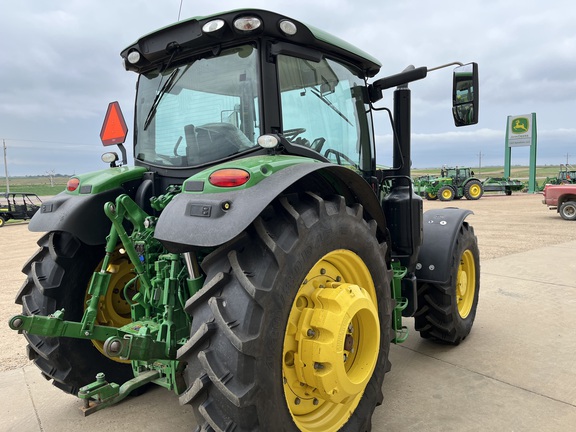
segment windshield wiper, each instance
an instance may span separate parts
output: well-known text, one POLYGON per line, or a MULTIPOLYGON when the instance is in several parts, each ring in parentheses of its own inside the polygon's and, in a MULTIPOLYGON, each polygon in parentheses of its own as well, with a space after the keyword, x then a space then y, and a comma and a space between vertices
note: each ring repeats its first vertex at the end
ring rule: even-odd
POLYGON ((343 113, 329 100, 324 96, 316 88, 312 87, 311 92, 327 105, 348 123, 352 126, 354 126, 353 125, 343 113))
POLYGON ((163 97, 172 87, 175 82, 175 77, 177 76, 179 69, 177 68, 172 71, 170 75, 159 91, 156 95, 153 101, 150 109, 144 123, 143 130, 147 129, 155 115, 158 106, 163 97))

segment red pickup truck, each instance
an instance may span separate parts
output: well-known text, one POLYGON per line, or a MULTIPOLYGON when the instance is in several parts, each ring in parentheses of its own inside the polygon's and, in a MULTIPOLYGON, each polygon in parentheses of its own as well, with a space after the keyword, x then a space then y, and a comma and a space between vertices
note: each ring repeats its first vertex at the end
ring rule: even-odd
POLYGON ((549 185, 549 184, 545 186, 543 193, 545 198, 541 202, 546 205, 551 209, 557 209, 557 211, 564 220, 576 220, 576 184, 549 185))

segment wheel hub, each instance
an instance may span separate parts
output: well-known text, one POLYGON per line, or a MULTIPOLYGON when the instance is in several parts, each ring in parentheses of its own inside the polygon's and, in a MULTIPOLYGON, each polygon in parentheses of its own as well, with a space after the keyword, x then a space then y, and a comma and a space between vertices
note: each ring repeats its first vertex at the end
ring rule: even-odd
MULTIPOLYGON (((101 298, 98 305, 98 310, 96 320, 96 324, 119 328, 131 322, 131 311, 130 304, 124 295, 133 296, 136 292, 137 286, 130 288, 128 293, 125 292, 127 284, 135 278, 133 267, 128 259, 117 250, 112 254, 112 258, 107 270, 111 275, 110 283, 106 295, 101 298)), ((102 354, 107 355, 104 349, 104 342, 92 339, 93 344, 102 354)), ((121 363, 130 363, 127 361, 116 358, 112 359, 121 363)), ((91 298, 87 289, 85 303, 91 298)), ((100 269, 101 263, 98 267, 100 269)))
POLYGON ((335 431, 341 428, 356 408, 373 373, 378 359, 380 340, 380 328, 375 290, 371 276, 363 261, 355 253, 345 250, 339 250, 330 253, 324 257, 310 270, 297 293, 288 319, 284 343, 282 368, 286 401, 293 418, 302 431, 335 431))
POLYGON ((324 399, 336 403, 340 403, 363 391, 372 374, 377 359, 372 353, 378 350, 379 338, 356 337, 353 321, 360 321, 362 326, 368 328, 377 328, 378 323, 377 312, 366 291, 356 285, 335 283, 330 287, 318 290, 313 295, 315 307, 304 309, 299 327, 303 330, 296 338, 299 350, 294 354, 297 378, 308 386, 316 389, 324 399))
POLYGON ((476 270, 473 256, 471 250, 465 250, 462 256, 458 270, 456 286, 456 292, 458 312, 462 318, 466 318, 471 311, 475 296, 475 286, 476 270))

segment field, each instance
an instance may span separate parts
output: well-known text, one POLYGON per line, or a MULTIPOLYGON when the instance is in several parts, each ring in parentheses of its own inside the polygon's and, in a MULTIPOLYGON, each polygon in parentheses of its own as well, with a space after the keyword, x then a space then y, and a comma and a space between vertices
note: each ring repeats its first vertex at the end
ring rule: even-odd
MULTIPOLYGON (((64 190, 69 177, 67 176, 56 176, 52 178, 52 184, 48 176, 28 176, 26 177, 17 177, 9 178, 10 191, 15 192, 34 193, 40 196, 52 196, 57 194, 64 190)), ((4 181, 0 182, 0 195, 6 192, 6 183, 4 178, 4 181)))

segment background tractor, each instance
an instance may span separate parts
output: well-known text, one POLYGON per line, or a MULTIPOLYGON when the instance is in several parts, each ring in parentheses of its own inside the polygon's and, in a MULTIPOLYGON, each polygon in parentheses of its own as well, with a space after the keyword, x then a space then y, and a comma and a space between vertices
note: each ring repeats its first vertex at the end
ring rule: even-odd
POLYGON ((427 199, 433 200, 438 199, 442 201, 450 201, 454 199, 459 199, 463 197, 470 200, 477 200, 481 198, 484 192, 484 187, 478 178, 474 177, 474 173, 471 168, 453 167, 448 168, 443 167, 440 176, 429 180, 423 184, 421 182, 420 187, 427 199))
POLYGON ((561 164, 558 173, 557 177, 547 177, 539 188, 540 192, 544 190, 546 185, 576 184, 576 169, 572 165, 568 164, 561 164))
MULTIPOLYGON (((334 36, 290 18, 269 11, 245 9, 189 19, 148 34, 121 52, 125 67, 138 75, 134 125, 134 166, 127 166, 123 145, 127 129, 117 102, 110 104, 100 137, 105 145, 119 145, 122 154, 106 153, 107 169, 70 178, 65 191, 43 204, 28 228, 45 233, 39 242, 40 249, 23 267, 27 277, 16 299, 23 311, 8 323, 28 339, 30 358, 58 388, 81 397, 85 414, 116 403, 149 382, 178 393, 181 403, 191 405, 200 430, 294 430, 307 431, 369 431, 373 409, 383 401, 382 382, 389 368, 389 344, 402 342, 408 335, 402 318, 412 316, 420 336, 440 343, 457 345, 469 335, 476 315, 480 276, 478 247, 473 228, 464 220, 472 212, 453 208, 423 214, 421 198, 414 193, 410 176, 410 82, 424 78, 430 69, 409 67, 397 74, 374 80, 381 67, 378 60, 334 36), (392 117, 395 137, 392 169, 376 169, 373 117, 384 90, 395 87, 393 107, 384 118, 392 117)), ((478 85, 477 64, 459 65, 453 79, 453 115, 459 127, 478 122, 478 85)))

